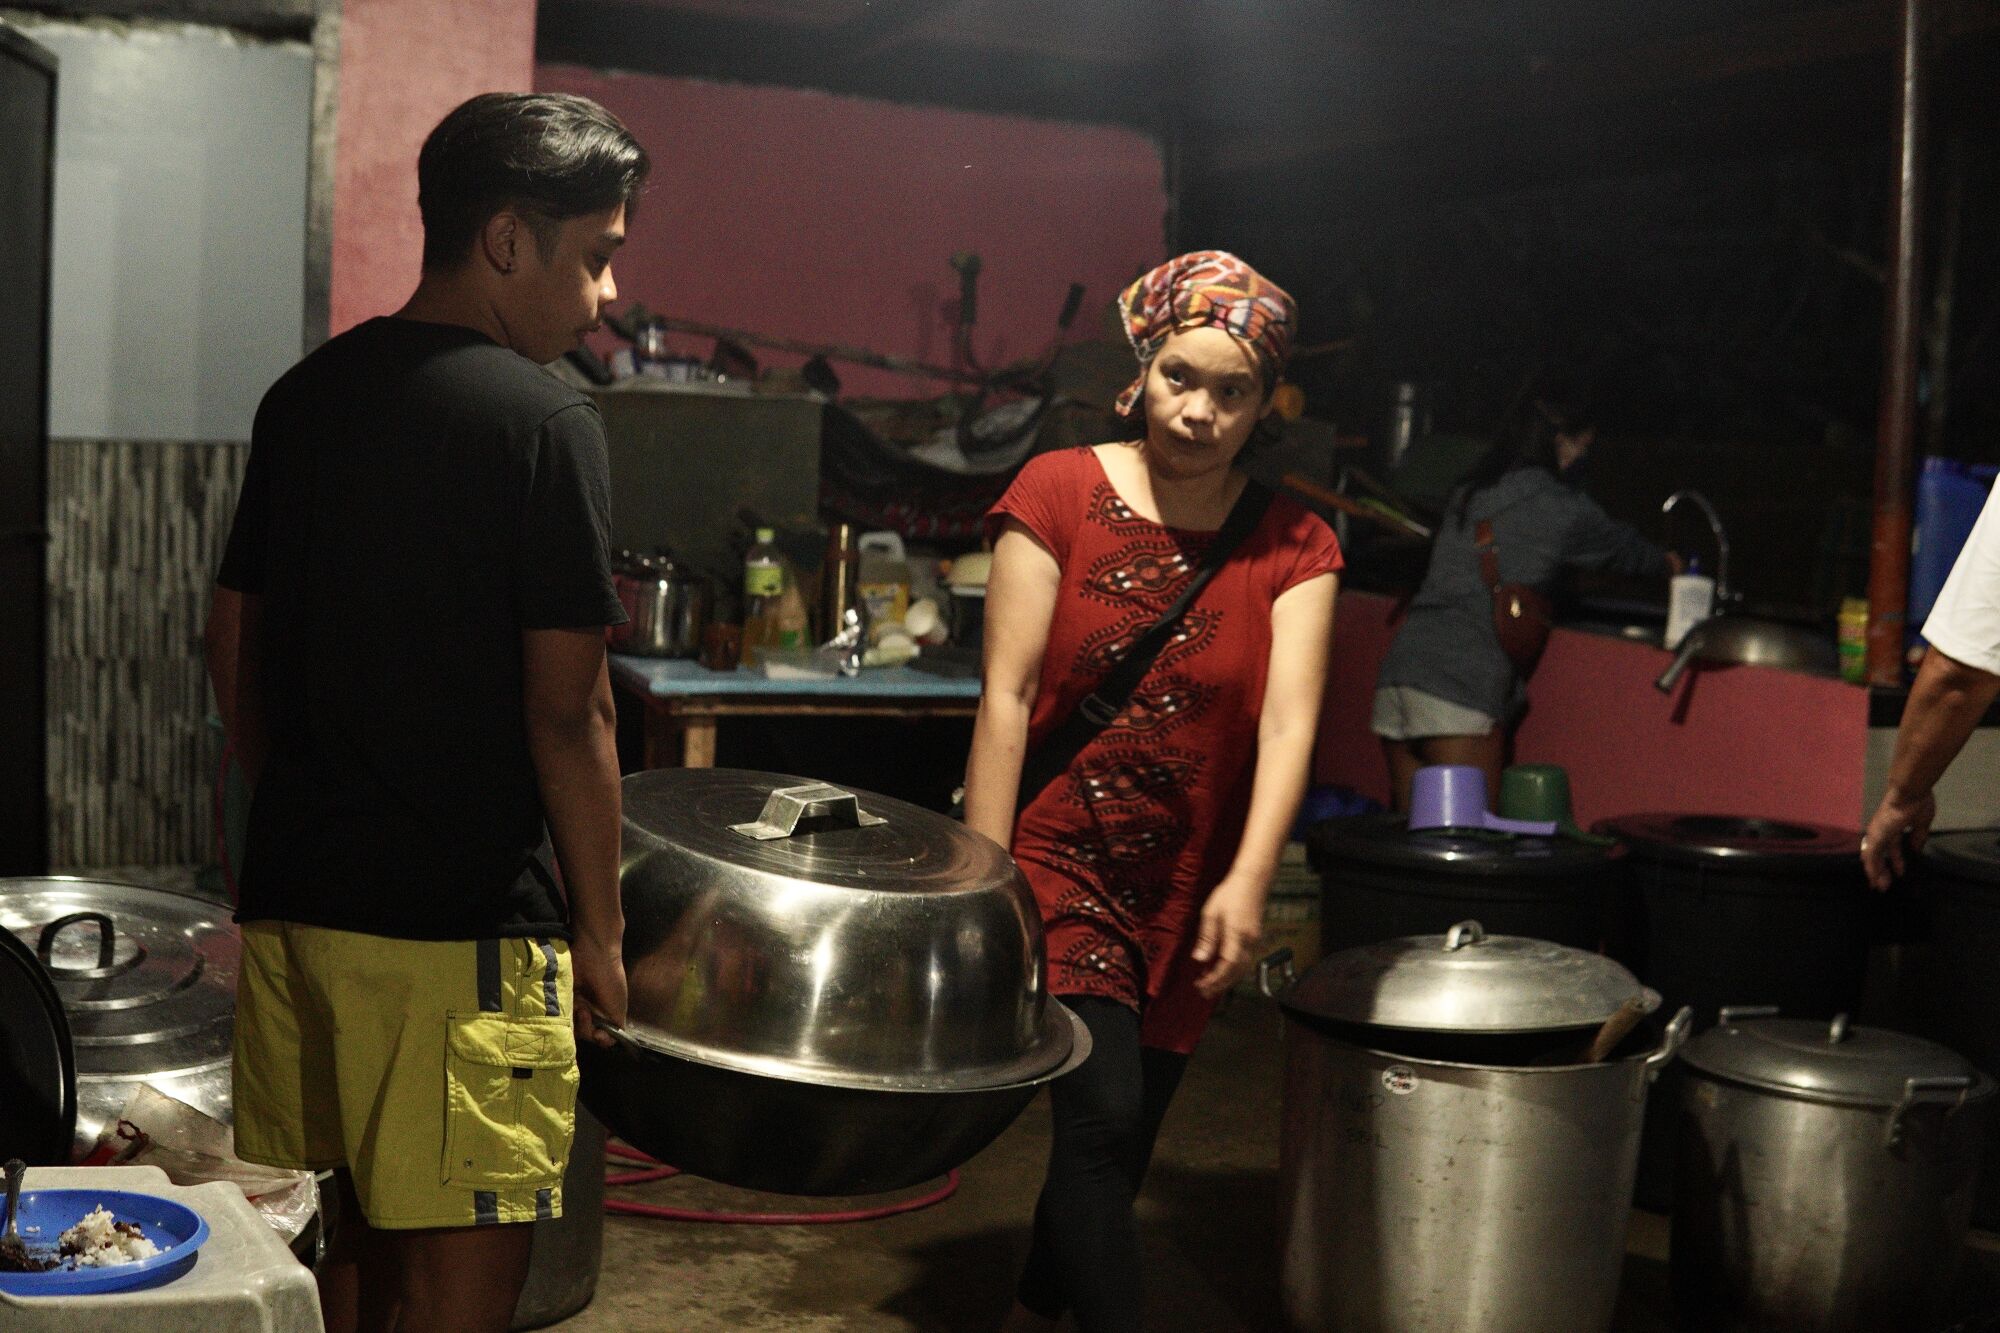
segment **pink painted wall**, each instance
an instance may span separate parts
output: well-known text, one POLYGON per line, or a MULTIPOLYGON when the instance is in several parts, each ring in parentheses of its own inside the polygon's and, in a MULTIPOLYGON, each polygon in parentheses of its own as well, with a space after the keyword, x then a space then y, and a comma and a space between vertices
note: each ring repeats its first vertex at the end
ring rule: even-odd
POLYGON ((335 162, 330 319, 331 333, 400 306, 417 284, 423 234, 417 204, 416 155, 426 135, 447 112, 473 94, 491 91, 525 91, 533 85, 535 0, 343 0, 335 162))
MULTIPOLYGON (((1118 289, 1163 256, 1164 183, 1158 145, 1135 131, 894 104, 800 90, 732 85, 545 65, 536 72, 538 88, 593 96, 622 118, 654 157, 653 184, 614 268, 621 295, 662 313, 789 338, 856 345, 935 363, 949 363, 957 278, 947 262, 956 251, 976 251, 983 261, 973 347, 987 366, 1038 353, 1048 344, 1069 282, 1088 287, 1075 331, 1091 333, 1118 289)), ((836 363, 847 393, 923 397, 941 391, 938 382, 836 363)), ((765 365, 794 366, 804 358, 753 348, 765 365)), ((709 341, 693 338, 684 349, 705 356, 709 341)))
MULTIPOLYGON (((1798 819, 1854 828, 1860 823, 1868 709, 1865 689, 1832 680, 1757 667, 1705 667, 1688 673, 1672 697, 1659 694, 1651 684, 1672 659, 1660 649, 1599 635, 1557 629, 1530 687, 1530 710, 1517 735, 1516 761, 1560 763, 1569 771, 1578 822, 1647 810, 1724 813, 1798 819)), ((1387 800, 1387 779, 1378 743, 1367 727, 1376 673, 1392 635, 1390 598, 1349 591, 1340 597, 1330 684, 1316 756, 1315 776, 1387 800)))

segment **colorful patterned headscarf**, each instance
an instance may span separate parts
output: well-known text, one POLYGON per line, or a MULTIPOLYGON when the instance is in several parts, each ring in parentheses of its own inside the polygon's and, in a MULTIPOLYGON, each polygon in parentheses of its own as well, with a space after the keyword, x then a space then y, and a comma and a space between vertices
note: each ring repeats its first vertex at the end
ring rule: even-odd
POLYGON ((1270 372, 1281 371, 1287 359, 1297 320, 1297 307, 1290 295, 1235 256, 1222 251, 1200 251, 1174 258, 1145 274, 1120 294, 1119 303, 1126 331, 1139 362, 1139 376, 1118 396, 1116 411, 1127 417, 1138 407, 1149 366, 1170 334, 1192 328, 1216 326, 1249 345, 1270 372))

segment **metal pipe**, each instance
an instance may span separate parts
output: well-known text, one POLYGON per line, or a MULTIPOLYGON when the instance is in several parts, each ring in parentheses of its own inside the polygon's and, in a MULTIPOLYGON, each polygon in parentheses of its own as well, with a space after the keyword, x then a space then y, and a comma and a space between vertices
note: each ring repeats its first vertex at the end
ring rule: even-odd
POLYGON ((1715 602, 1718 610, 1728 603, 1731 593, 1728 576, 1728 566, 1730 549, 1723 524, 1715 507, 1701 492, 1683 488, 1673 493, 1662 502, 1661 513, 1668 516, 1683 500, 1697 505, 1704 514, 1717 548, 1717 560, 1715 602))
POLYGON ((1879 396, 1867 639, 1866 678, 1870 686, 1899 686, 1902 682, 1912 517, 1913 451, 1918 343, 1918 286, 1920 267, 1926 95, 1924 49, 1930 6, 1927 0, 1901 0, 1901 59, 1898 92, 1898 178, 1885 305, 1882 376, 1879 396))

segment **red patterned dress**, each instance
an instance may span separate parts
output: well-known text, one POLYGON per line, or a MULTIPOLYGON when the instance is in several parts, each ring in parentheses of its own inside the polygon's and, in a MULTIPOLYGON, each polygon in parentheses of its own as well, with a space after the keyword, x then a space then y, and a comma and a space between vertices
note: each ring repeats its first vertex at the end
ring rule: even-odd
MULTIPOLYGON (((1320 517, 1280 495, 1257 528, 1205 588, 1121 715, 1018 816, 1012 850, 1038 900, 1047 935, 1051 993, 1110 997, 1141 1011, 1143 1045, 1191 1053, 1213 1008, 1193 986, 1201 969, 1188 959, 1205 897, 1230 869, 1249 808, 1271 636, 1270 609, 1281 592, 1342 566, 1336 538, 1320 517)), ((1056 555, 1062 574, 1028 735, 1029 750, 1040 744, 1174 600, 1215 534, 1167 527, 1139 516, 1119 498, 1093 449, 1083 446, 1033 458, 987 517, 994 533, 1008 517, 1019 521, 1056 555)))

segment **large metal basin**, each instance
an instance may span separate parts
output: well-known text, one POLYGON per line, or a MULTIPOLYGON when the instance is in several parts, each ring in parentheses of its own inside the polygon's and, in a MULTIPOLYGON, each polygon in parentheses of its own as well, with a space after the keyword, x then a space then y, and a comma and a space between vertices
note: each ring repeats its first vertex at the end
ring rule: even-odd
POLYGON ((1090 1048, 1085 1028, 1046 992, 1042 932, 1032 895, 1005 850, 943 816, 888 798, 775 775, 726 770, 657 770, 626 779, 622 886, 631 1013, 617 1048, 583 1055, 583 1096, 610 1128, 635 1146, 692 1173, 754 1188, 805 1194, 854 1194, 914 1183, 964 1161, 1006 1126, 1041 1084, 1080 1064, 1090 1048))

